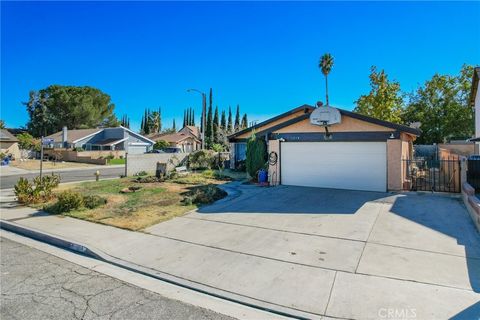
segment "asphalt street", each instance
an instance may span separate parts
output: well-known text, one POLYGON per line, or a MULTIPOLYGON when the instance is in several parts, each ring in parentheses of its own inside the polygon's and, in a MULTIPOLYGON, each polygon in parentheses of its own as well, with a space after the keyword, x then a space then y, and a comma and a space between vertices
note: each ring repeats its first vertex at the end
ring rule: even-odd
POLYGON ((64 260, 30 247, 0 237, 1 269, 1 295, 0 318, 5 320, 16 319, 28 320, 33 319, 167 319, 217 319, 221 320, 234 319, 205 309, 163 297, 155 293, 131 285, 64 260))
MULTIPOLYGON (((105 167, 107 168, 96 169, 83 169, 67 171, 59 171, 55 173, 61 176, 61 183, 89 180, 95 180, 95 173, 98 169, 100 172, 100 179, 110 178, 114 178, 118 177, 124 173, 125 169, 122 167, 115 167, 111 168, 105 167)), ((6 189, 13 188, 16 183, 21 176, 30 180, 39 175, 38 173, 29 173, 27 174, 13 175, 0 177, 0 189, 6 189)), ((52 174, 50 173, 44 173, 47 174, 52 174)))

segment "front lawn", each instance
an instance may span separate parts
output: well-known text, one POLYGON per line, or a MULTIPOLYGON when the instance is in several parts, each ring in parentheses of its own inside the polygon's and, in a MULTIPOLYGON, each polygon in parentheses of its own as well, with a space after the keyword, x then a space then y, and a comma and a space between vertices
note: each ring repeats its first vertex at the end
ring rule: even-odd
MULTIPOLYGON (((224 197, 227 194, 216 186, 227 181, 218 177, 212 177, 209 172, 205 173, 195 173, 162 182, 154 182, 140 183, 133 177, 95 182, 86 182, 74 185, 64 185, 59 188, 57 193, 68 190, 77 192, 83 196, 99 196, 106 199, 107 203, 93 209, 82 208, 63 213, 63 215, 132 230, 142 230, 152 225, 184 214, 202 205, 213 202, 224 197), (121 191, 130 188, 134 189, 140 187, 136 192, 122 193, 121 191)), ((56 201, 44 206, 48 209, 56 201)))
POLYGON ((125 164, 125 160, 124 158, 122 159, 109 159, 108 161, 108 165, 123 165, 125 164))

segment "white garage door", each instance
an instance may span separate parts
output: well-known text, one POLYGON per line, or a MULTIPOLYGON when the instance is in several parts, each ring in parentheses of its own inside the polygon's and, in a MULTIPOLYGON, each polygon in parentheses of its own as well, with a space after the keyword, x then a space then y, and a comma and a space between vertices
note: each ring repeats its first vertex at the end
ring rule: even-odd
POLYGON ((386 184, 387 180, 386 173, 386 142, 281 142, 281 183, 285 185, 306 186, 357 190, 380 191, 386 191, 386 184))
POLYGON ((144 146, 139 146, 129 145, 128 148, 128 153, 131 154, 142 154, 146 152, 146 147, 144 146))

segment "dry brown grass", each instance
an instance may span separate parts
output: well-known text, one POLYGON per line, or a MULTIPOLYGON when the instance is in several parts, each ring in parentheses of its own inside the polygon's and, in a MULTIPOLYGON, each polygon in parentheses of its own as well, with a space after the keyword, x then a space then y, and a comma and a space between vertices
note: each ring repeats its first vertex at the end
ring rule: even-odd
MULTIPOLYGON (((87 167, 95 166, 91 164, 72 162, 59 162, 43 161, 43 169, 47 170, 48 169, 61 169, 68 168, 87 167)), ((40 160, 29 160, 23 161, 15 160, 10 165, 14 167, 26 170, 40 170, 40 160)))
POLYGON ((142 230, 152 225, 184 214, 198 207, 194 204, 185 205, 183 201, 186 195, 192 188, 201 185, 225 183, 227 181, 223 181, 216 179, 207 179, 202 176, 202 179, 192 178, 196 182, 201 180, 201 183, 177 183, 173 182, 151 183, 137 183, 131 178, 127 178, 94 182, 86 182, 79 184, 62 186, 59 190, 63 191, 69 189, 80 193, 84 195, 95 195, 103 197, 107 199, 107 204, 103 206, 92 209, 84 209, 72 211, 64 215, 131 230, 142 230), (120 193, 121 190, 130 186, 138 186, 142 188, 135 193, 120 193))

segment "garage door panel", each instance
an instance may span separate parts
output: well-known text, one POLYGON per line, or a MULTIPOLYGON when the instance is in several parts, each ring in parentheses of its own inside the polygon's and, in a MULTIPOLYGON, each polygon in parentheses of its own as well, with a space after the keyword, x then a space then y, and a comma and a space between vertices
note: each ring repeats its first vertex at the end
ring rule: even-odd
POLYGON ((377 191, 386 191, 386 143, 381 142, 284 142, 281 145, 281 176, 282 184, 293 185, 345 189, 377 191))

